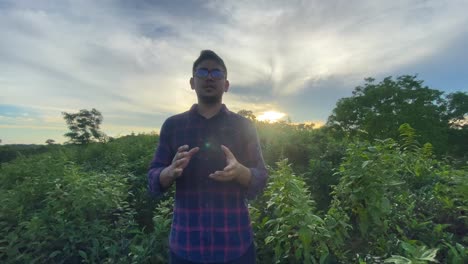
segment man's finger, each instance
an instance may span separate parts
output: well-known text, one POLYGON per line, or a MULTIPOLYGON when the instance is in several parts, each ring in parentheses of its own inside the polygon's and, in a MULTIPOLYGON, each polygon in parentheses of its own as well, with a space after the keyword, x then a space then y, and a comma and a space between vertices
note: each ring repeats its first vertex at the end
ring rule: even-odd
POLYGON ((235 157, 231 151, 230 150, 230 149, 223 145, 221 145, 221 147, 226 156, 227 159, 231 159, 234 158, 235 160, 235 157))
POLYGON ((189 150, 191 151, 188 151, 189 156, 191 156, 198 152, 200 148, 199 147, 195 147, 191 149, 189 150))
POLYGON ((174 155, 173 162, 174 163, 183 158, 184 158, 184 153, 180 152, 178 152, 174 155))
POLYGON ((184 153, 182 152, 177 152, 176 155, 176 160, 179 160, 184 157, 184 153))
POLYGON ((189 146, 187 145, 183 145, 179 147, 177 151, 180 152, 189 148, 189 146))
POLYGON ((216 177, 223 177, 221 178, 229 177, 230 175, 230 173, 225 171, 217 171, 211 174, 212 175, 216 177))
POLYGON ((223 172, 221 171, 215 171, 215 172, 210 174, 209 176, 212 177, 216 177, 220 175, 222 175, 223 172))
POLYGON ((232 180, 233 177, 228 173, 220 171, 216 171, 216 172, 209 175, 209 177, 215 180, 220 181, 228 181, 232 180))
POLYGON ((175 168, 174 171, 174 173, 176 177, 180 176, 183 170, 184 169, 179 168, 175 168))
POLYGON ((229 171, 233 170, 235 166, 234 164, 231 164, 227 166, 222 170, 226 172, 229 171))
POLYGON ((185 159, 179 159, 175 161, 175 167, 177 168, 182 167, 180 166, 184 163, 185 159))
POLYGON ((183 167, 185 168, 188 164, 188 163, 191 159, 193 155, 197 152, 198 152, 199 148, 197 147, 192 149, 188 152, 179 153, 179 155, 180 155, 178 160, 183 160, 184 164, 183 167))
POLYGON ((188 149, 188 145, 183 145, 179 147, 175 155, 174 154, 173 163, 177 160, 181 158, 180 153, 184 151, 186 149, 188 149))

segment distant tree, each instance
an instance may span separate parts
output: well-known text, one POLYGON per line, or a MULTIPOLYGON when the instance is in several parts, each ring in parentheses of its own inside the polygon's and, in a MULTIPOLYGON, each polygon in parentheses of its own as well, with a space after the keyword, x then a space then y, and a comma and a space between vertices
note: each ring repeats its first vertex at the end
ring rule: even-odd
POLYGON ((238 114, 247 118, 253 121, 255 121, 256 120, 256 116, 254 115, 252 111, 248 110, 245 110, 243 109, 237 112, 238 114))
POLYGON ((313 123, 298 123, 300 124, 295 124, 296 129, 301 130, 312 130, 314 128, 315 124, 313 123))
MULTIPOLYGON (((468 97, 465 93, 457 92, 444 97, 443 92, 423 86, 423 80, 417 80, 417 76, 404 75, 396 78, 388 77, 379 83, 375 83, 373 78, 367 78, 364 85, 356 87, 351 97, 340 99, 328 120, 327 126, 352 136, 358 135, 367 139, 376 138, 398 138, 398 129, 402 124, 407 123, 417 131, 420 136, 417 140, 422 144, 429 142, 433 144, 439 153, 448 151, 452 148, 449 146, 451 130, 461 122, 466 121, 468 97)), ((456 133, 458 139, 460 133, 456 133)), ((466 124, 461 126, 466 128, 466 124)))
POLYGON ((44 142, 48 145, 54 145, 55 144, 55 140, 51 139, 48 139, 44 142))
POLYGON ((464 129, 468 129, 468 94, 465 92, 456 92, 450 94, 447 96, 448 104, 448 109, 447 116, 450 122, 452 128, 464 129))
POLYGON ((455 92, 447 96, 448 102, 448 118, 450 127, 448 136, 449 144, 447 144, 451 147, 450 152, 459 157, 463 157, 468 161, 468 94, 465 92, 455 92))
POLYGON ((71 140, 67 143, 78 144, 86 144, 92 141, 104 141, 106 137, 104 133, 100 131, 100 125, 103 121, 103 117, 101 113, 97 110, 93 108, 91 111, 84 109, 81 110, 77 113, 68 113, 64 112, 62 113, 70 131, 63 135, 71 140))

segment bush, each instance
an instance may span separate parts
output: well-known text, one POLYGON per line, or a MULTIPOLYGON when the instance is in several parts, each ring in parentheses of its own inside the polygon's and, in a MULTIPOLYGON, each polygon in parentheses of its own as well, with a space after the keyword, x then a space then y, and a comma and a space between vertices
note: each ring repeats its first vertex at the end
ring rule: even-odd
POLYGON ((466 219, 464 215, 467 207, 466 190, 468 176, 465 170, 457 170, 433 158, 430 145, 419 146, 411 135, 409 127, 403 127, 401 144, 389 139, 381 141, 377 140, 372 144, 368 142, 358 142, 349 146, 345 158, 338 171, 340 181, 333 191, 334 200, 326 218, 335 219, 348 219, 349 228, 338 229, 341 237, 346 239, 341 247, 352 249, 348 254, 341 255, 341 261, 348 262, 355 260, 355 256, 369 256, 375 260, 390 257, 391 252, 403 254, 398 246, 404 242, 410 241, 415 244, 426 245, 434 249, 441 249, 439 259, 445 259, 447 250, 443 243, 462 243, 466 232, 466 219))
POLYGON ((54 263, 113 262, 128 251, 128 242, 132 237, 132 230, 136 228, 133 218, 134 210, 128 206, 127 199, 128 187, 124 178, 114 174, 94 173, 84 173, 74 164, 65 160, 60 156, 40 155, 30 159, 24 158, 15 163, 8 164, 1 172, 2 182, 13 182, 16 178, 16 185, 9 185, 9 188, 0 194, 2 202, 1 207, 0 226, 2 250, 0 254, 0 259, 7 263, 54 263))
POLYGON ((328 247, 326 242, 330 239, 330 233, 324 226, 324 221, 318 216, 314 214, 314 203, 311 198, 304 181, 293 173, 291 166, 287 163, 287 159, 277 163, 278 169, 270 172, 270 178, 263 196, 253 203, 250 208, 256 236, 257 252, 259 260, 263 263, 313 263, 319 260, 322 262, 326 260, 328 256, 328 247))

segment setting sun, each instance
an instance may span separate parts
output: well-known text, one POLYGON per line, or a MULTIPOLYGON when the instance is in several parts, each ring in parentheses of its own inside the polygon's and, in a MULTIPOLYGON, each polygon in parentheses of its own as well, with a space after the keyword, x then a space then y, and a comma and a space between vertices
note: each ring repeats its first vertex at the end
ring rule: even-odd
POLYGON ((276 122, 280 119, 286 116, 286 115, 287 114, 274 111, 267 111, 258 116, 256 119, 260 121, 270 122, 271 123, 276 122))

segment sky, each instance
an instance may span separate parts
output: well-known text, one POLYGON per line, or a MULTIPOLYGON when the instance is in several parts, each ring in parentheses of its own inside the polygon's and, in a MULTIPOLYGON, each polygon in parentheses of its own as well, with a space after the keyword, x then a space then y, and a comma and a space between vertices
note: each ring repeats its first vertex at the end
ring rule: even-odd
POLYGON ((252 110, 257 117, 268 111, 275 111, 294 122, 313 122, 318 126, 326 122, 339 99, 350 96, 355 87, 364 83, 364 78, 372 77, 379 81, 385 77, 416 73, 426 86, 446 92, 468 91, 468 0, 344 1, 242 1, 182 1, 76 0, 44 1, 0 0, 0 138, 3 144, 44 144, 48 138, 62 144, 67 128, 61 112, 77 112, 81 109, 98 109, 104 118, 101 128, 107 135, 116 137, 134 133, 158 132, 166 117, 188 110, 196 101, 196 96, 189 84, 193 62, 203 49, 211 49, 220 55, 227 65, 230 90, 223 96, 223 101, 231 111, 252 110))

